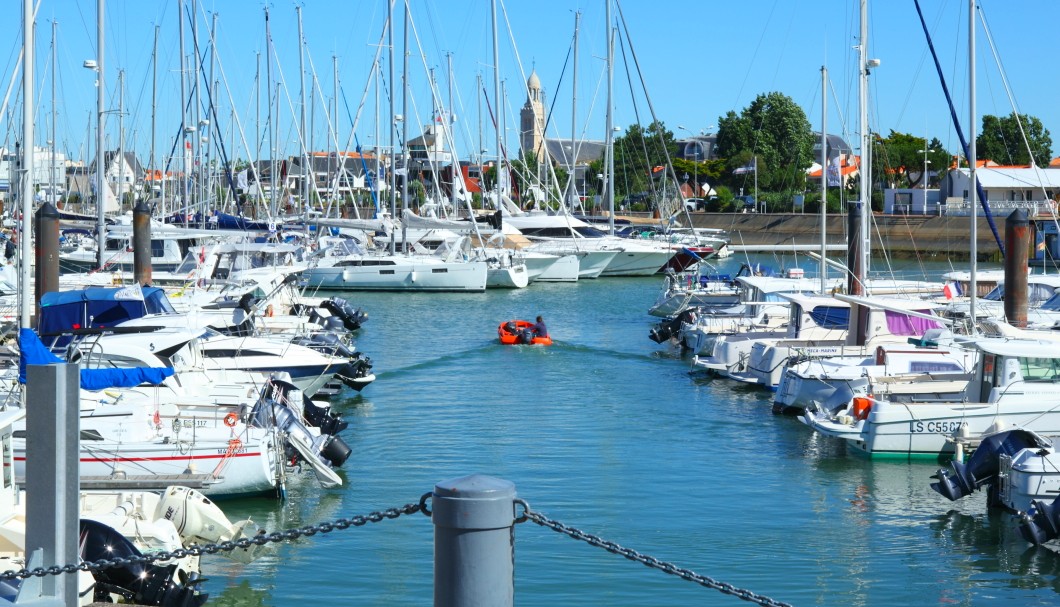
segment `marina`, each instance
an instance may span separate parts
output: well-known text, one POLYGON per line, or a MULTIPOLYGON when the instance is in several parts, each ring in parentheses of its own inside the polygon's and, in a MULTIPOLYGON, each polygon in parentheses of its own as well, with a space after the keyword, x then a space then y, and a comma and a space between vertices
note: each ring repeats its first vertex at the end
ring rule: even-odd
MULTIPOLYGON (((0 120, 7 128, 0 161, 0 603, 40 607, 122 604, 151 607, 329 604, 476 606, 756 604, 768 607, 863 605, 1052 605, 1060 591, 1060 392, 1059 163, 1042 120, 1018 109, 990 29, 1000 24, 1006 45, 1033 37, 1009 12, 989 21, 981 1, 936 7, 934 32, 920 5, 872 14, 868 0, 848 2, 846 26, 792 52, 786 35, 745 36, 728 52, 729 23, 748 6, 717 7, 718 31, 691 54, 692 36, 662 28, 656 8, 601 0, 568 15, 498 0, 440 11, 431 0, 318 6, 240 8, 238 22, 197 0, 95 6, 95 32, 78 0, 23 0, 0 120), (991 53, 1012 114, 977 111, 976 56, 991 53), (806 68, 836 41, 845 47, 843 72, 806 68), (746 87, 760 55, 777 61, 769 91, 746 87), (913 47, 934 90, 880 66, 914 65, 913 47), (691 66, 724 48, 709 88, 691 66), (904 85, 918 91, 912 119, 894 96, 904 85), (52 13, 48 61, 43 54, 41 6, 52 13), (938 52, 967 42, 968 58, 938 52), (319 54, 333 38, 330 74, 319 54), (732 90, 735 105, 721 108, 716 98, 732 90), (60 28, 55 13, 86 26, 60 28)), ((749 31, 810 30, 806 17, 777 1, 767 15, 755 5, 749 31)), ((689 25, 708 16, 703 5, 682 1, 671 7, 689 25)))

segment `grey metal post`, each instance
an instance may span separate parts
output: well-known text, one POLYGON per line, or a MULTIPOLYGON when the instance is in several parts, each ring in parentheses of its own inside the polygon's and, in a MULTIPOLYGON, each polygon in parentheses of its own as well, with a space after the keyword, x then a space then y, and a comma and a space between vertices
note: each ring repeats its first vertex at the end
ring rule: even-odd
POLYGON ((140 200, 136 204, 133 210, 133 246, 134 282, 142 286, 148 285, 152 282, 151 239, 151 228, 150 224, 151 210, 144 201, 140 200))
MULTIPOLYGON (((75 364, 27 365, 27 401, 33 404, 27 408, 26 434, 34 437, 33 441, 26 441, 26 548, 27 554, 37 549, 43 549, 43 567, 77 564, 79 527, 78 514, 79 477, 78 472, 79 440, 79 366, 75 364)), ((47 576, 42 580, 41 597, 61 597, 67 607, 78 606, 77 575, 65 575, 47 576)))
POLYGON ((496 607, 514 606, 514 561, 515 485, 507 480, 476 474, 441 482, 435 486, 432 499, 432 519, 434 526, 434 607, 463 607, 473 605, 488 605, 496 607))

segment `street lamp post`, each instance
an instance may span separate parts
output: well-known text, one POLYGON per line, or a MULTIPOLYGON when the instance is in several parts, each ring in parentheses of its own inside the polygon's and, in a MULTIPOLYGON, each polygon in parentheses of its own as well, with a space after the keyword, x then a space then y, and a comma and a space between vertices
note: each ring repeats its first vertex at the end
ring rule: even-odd
POLYGON ((928 165, 932 163, 928 158, 928 154, 938 152, 936 150, 925 147, 926 148, 918 151, 924 155, 923 173, 921 178, 922 182, 922 187, 924 194, 924 212, 927 213, 928 197, 928 165))

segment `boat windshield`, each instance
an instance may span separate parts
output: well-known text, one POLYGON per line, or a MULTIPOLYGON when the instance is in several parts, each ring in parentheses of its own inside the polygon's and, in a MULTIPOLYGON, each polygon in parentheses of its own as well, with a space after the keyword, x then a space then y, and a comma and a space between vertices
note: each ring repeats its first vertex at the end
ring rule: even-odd
POLYGON ((1060 311, 1060 294, 1055 294, 1047 300, 1041 304, 1040 309, 1048 311, 1060 311))

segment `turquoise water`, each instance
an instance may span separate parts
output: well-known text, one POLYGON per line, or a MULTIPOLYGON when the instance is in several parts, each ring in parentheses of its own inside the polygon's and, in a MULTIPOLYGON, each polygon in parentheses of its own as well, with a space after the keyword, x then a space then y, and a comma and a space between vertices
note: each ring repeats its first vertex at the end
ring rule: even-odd
MULTIPOLYGON (((688 359, 647 339, 653 320, 645 314, 662 286, 659 278, 534 285, 522 291, 490 291, 484 294, 355 294, 349 298, 371 314, 357 345, 374 360, 378 380, 357 397, 349 393, 334 403, 351 423, 344 436, 354 453, 341 471, 346 486, 324 491, 308 482, 292 486, 287 503, 259 500, 222 503, 230 517, 251 516, 271 532, 413 503, 440 481, 475 472, 511 480, 534 509, 566 524, 705 575, 795 605, 1057 605, 1060 555, 1022 542, 1010 517, 987 513, 982 495, 951 504, 929 488, 933 463, 871 462, 848 454, 841 444, 818 436, 793 419, 770 414, 771 395, 720 381, 690 376, 688 359), (505 319, 544 315, 556 344, 550 348, 500 346, 495 327, 505 319)), ((418 514, 282 544, 251 565, 237 565, 213 556, 204 563, 212 605, 288 605, 298 604, 430 605, 432 601, 432 524, 418 514)), ((739 605, 742 601, 642 566, 528 522, 516 528, 516 602, 520 605, 739 605)), ((728 259, 719 269, 735 271, 737 262, 728 259)))

